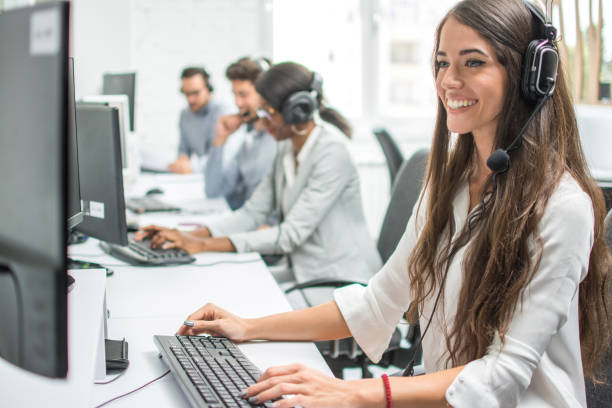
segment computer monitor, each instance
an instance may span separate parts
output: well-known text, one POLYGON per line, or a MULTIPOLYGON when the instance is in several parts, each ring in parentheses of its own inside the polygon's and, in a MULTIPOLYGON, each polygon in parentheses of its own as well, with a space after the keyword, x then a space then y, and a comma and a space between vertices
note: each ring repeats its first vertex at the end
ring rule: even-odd
POLYGON ((119 129, 121 152, 122 166, 125 170, 128 166, 127 139, 129 130, 129 108, 128 97, 125 95, 91 95, 81 98, 81 101, 86 102, 104 104, 108 106, 117 108, 119 116, 119 129))
POLYGON ((71 56, 68 61, 68 158, 68 227, 70 231, 79 224, 83 219, 83 213, 81 209, 80 182, 79 180, 78 163, 77 136, 76 121, 75 91, 74 90, 74 60, 71 56))
POLYGON ((106 95, 118 95, 122 94, 128 96, 129 108, 130 130, 133 132, 135 128, 135 94, 136 72, 129 72, 127 73, 107 73, 103 75, 103 82, 102 93, 106 95))
POLYGON ((68 114, 67 110, 69 5, 66 1, 4 11, 0 16, 0 127, 0 198, 0 357, 26 370, 49 377, 66 377, 68 364, 67 357, 66 243, 67 233, 67 154, 68 114))
POLYGON ((76 106, 76 120, 79 133, 78 145, 79 165, 79 172, 81 184, 81 195, 85 214, 83 222, 77 226, 76 230, 86 235, 111 243, 124 246, 128 244, 124 194, 122 173, 118 109, 100 104, 79 103, 76 106))

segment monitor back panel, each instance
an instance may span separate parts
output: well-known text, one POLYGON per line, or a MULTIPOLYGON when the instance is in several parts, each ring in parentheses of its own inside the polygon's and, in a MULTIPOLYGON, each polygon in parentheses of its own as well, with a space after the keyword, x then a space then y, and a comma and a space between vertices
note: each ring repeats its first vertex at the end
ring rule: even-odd
POLYGON ((119 245, 127 245, 127 232, 125 212, 125 203, 123 187, 121 151, 120 145, 118 109, 98 104, 77 103, 76 115, 79 139, 78 140, 79 172, 81 184, 81 195, 85 212, 84 221, 76 228, 83 233, 101 240, 119 245))
POLYGON ((78 157, 76 119, 76 112, 74 88, 74 59, 69 57, 68 64, 68 150, 68 212, 69 228, 72 228, 82 221, 83 215, 81 211, 80 197, 80 183, 78 169, 78 157))
POLYGON ((67 116, 68 28, 69 4, 62 2, 6 11, 0 15, 0 269, 0 357, 32 372, 53 377, 65 377, 67 370, 66 240, 67 116))

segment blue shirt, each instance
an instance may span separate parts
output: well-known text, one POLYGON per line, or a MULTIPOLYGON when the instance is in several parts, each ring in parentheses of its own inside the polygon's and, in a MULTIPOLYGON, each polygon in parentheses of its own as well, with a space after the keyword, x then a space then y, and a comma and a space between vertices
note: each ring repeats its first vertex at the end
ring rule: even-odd
POLYGON ((265 131, 249 130, 248 125, 242 125, 234 134, 230 135, 224 145, 217 147, 211 146, 205 172, 205 192, 208 198, 214 198, 223 196, 232 210, 240 208, 251 195, 264 176, 271 168, 277 149, 277 144, 273 137, 265 131))
POLYGON ((178 153, 187 155, 189 158, 193 155, 204 156, 208 154, 215 135, 215 128, 218 118, 227 111, 224 106, 211 98, 207 105, 195 112, 186 107, 181 113, 179 121, 180 139, 178 153))

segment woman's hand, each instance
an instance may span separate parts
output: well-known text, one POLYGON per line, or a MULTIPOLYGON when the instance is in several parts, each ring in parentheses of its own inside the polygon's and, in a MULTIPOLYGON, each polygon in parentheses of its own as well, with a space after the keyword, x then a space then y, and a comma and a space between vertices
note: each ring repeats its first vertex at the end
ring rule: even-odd
MULTIPOLYGON (((304 408, 323 408, 360 407, 360 395, 360 384, 355 381, 346 381, 331 377, 301 364, 294 364, 290 365, 267 368, 257 383, 248 388, 247 393, 244 397, 255 404, 277 399, 284 395, 293 395, 287 398, 276 400, 273 406, 281 408, 300 406, 304 408)), ((383 399, 384 395, 382 384, 380 389, 383 399)))
POLYGON ((180 335, 195 335, 205 333, 215 336, 228 338, 233 341, 238 342, 249 340, 247 337, 249 326, 245 320, 211 303, 209 303, 188 316, 186 320, 193 322, 194 326, 190 327, 182 325, 176 333, 180 335))
POLYGON ((136 232, 134 237, 138 241, 148 238, 151 238, 151 247, 165 249, 180 248, 191 254, 201 252, 205 250, 205 239, 200 238, 195 236, 190 233, 168 228, 151 225, 142 228, 136 232))

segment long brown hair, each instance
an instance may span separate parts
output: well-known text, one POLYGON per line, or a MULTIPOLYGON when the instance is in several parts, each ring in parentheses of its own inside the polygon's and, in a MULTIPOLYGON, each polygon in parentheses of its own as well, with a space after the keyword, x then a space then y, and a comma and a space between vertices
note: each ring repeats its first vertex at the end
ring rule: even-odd
MULTIPOLYGON (((512 154, 509 171, 497 177, 495 189, 490 178, 483 194, 491 194, 489 205, 475 218, 462 264, 463 282, 458 298, 457 313, 451 328, 445 334, 449 357, 447 363, 458 366, 483 356, 498 332, 503 341, 523 292, 538 268, 540 259, 533 256, 533 242, 541 248, 538 226, 550 198, 564 173, 568 172, 591 198, 595 217, 594 242, 590 256, 589 271, 579 287, 579 310, 581 349, 585 374, 595 379, 595 366, 608 346, 610 326, 607 308, 607 284, 610 256, 604 240, 603 227, 605 208, 602 193, 590 175, 580 143, 575 116, 561 64, 555 90, 524 134, 522 146, 512 154)), ((452 147, 443 103, 438 99, 438 113, 425 184, 428 194, 425 225, 408 262, 408 271, 415 300, 413 305, 423 310, 424 301, 441 285, 448 256, 456 247, 466 245, 468 232, 465 228, 456 241, 450 242, 455 230, 451 205, 459 187, 477 163, 473 134, 461 135, 452 147)), ((506 94, 495 137, 494 148, 506 148, 517 134, 534 107, 520 97, 520 80, 522 56, 530 41, 539 37, 539 24, 520 0, 463 0, 450 10, 437 28, 433 58, 438 50, 441 30, 449 16, 475 30, 490 43, 507 74, 506 94)), ((434 74, 437 78, 437 69, 434 62, 434 74)))

